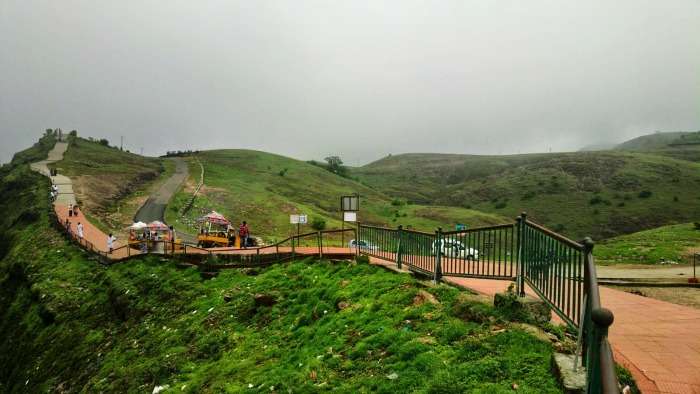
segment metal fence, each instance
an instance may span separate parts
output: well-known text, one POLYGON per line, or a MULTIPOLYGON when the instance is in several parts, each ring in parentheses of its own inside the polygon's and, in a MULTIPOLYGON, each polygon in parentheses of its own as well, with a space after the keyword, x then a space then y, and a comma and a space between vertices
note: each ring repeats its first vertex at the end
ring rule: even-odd
POLYGON ((524 297, 526 286, 539 296, 557 315, 573 329, 578 330, 579 348, 582 359, 587 368, 587 393, 614 393, 619 391, 611 349, 607 339, 607 331, 613 320, 613 314, 608 310, 601 307, 594 261, 592 253, 593 243, 588 239, 578 243, 527 219, 523 213, 513 224, 508 224, 445 232, 438 228, 434 234, 404 229, 400 226, 394 229, 358 224, 359 253, 396 263, 399 268, 405 266, 410 270, 434 277, 437 282, 444 276, 515 280, 519 294, 524 297))

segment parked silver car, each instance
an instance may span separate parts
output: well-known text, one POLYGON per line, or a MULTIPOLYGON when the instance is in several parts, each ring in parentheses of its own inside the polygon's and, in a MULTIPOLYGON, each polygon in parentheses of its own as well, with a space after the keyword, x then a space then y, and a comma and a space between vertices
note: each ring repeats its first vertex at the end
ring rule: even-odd
POLYGON ((433 241, 432 251, 435 255, 439 247, 441 255, 450 258, 456 258, 477 261, 479 258, 479 250, 472 248, 467 248, 459 241, 447 239, 433 241))
POLYGON ((353 249, 358 247, 362 250, 370 251, 374 251, 378 250, 377 246, 370 243, 364 240, 357 240, 353 239, 349 241, 349 248, 353 249))

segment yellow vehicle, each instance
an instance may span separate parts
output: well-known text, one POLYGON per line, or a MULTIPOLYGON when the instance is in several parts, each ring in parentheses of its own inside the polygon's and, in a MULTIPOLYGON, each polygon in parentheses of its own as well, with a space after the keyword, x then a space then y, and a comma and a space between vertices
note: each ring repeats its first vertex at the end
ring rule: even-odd
POLYGON ((231 223, 222 215, 214 211, 213 211, 198 220, 200 224, 200 232, 197 238, 198 240, 198 246, 205 247, 220 247, 233 246, 235 242, 235 231, 230 227, 231 223))

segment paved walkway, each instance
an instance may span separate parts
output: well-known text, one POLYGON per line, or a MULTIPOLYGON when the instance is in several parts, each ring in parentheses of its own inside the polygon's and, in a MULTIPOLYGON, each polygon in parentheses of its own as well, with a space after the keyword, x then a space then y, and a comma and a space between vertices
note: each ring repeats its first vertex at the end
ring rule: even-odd
MULTIPOLYGON (((69 145, 67 142, 57 142, 54 147, 49 153, 47 159, 42 161, 30 164, 30 168, 50 178, 53 184, 58 185, 58 195, 56 201, 56 203, 68 205, 71 204, 76 204, 76 201, 71 179, 63 175, 51 176, 48 165, 54 163, 63 159, 63 156, 69 145)), ((45 194, 49 195, 49 190, 47 190, 45 194)))

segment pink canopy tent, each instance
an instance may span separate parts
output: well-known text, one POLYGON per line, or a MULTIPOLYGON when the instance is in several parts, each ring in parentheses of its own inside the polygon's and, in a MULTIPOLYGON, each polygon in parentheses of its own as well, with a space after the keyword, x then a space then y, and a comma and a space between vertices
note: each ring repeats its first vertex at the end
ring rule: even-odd
POLYGON ((230 221, 225 218, 224 216, 219 213, 215 211, 212 211, 212 212, 198 219, 199 222, 207 222, 212 224, 216 224, 224 226, 226 226, 230 225, 230 221))
POLYGON ((154 221, 148 224, 148 226, 149 230, 154 231, 164 231, 169 230, 168 226, 162 222, 158 221, 154 221))

